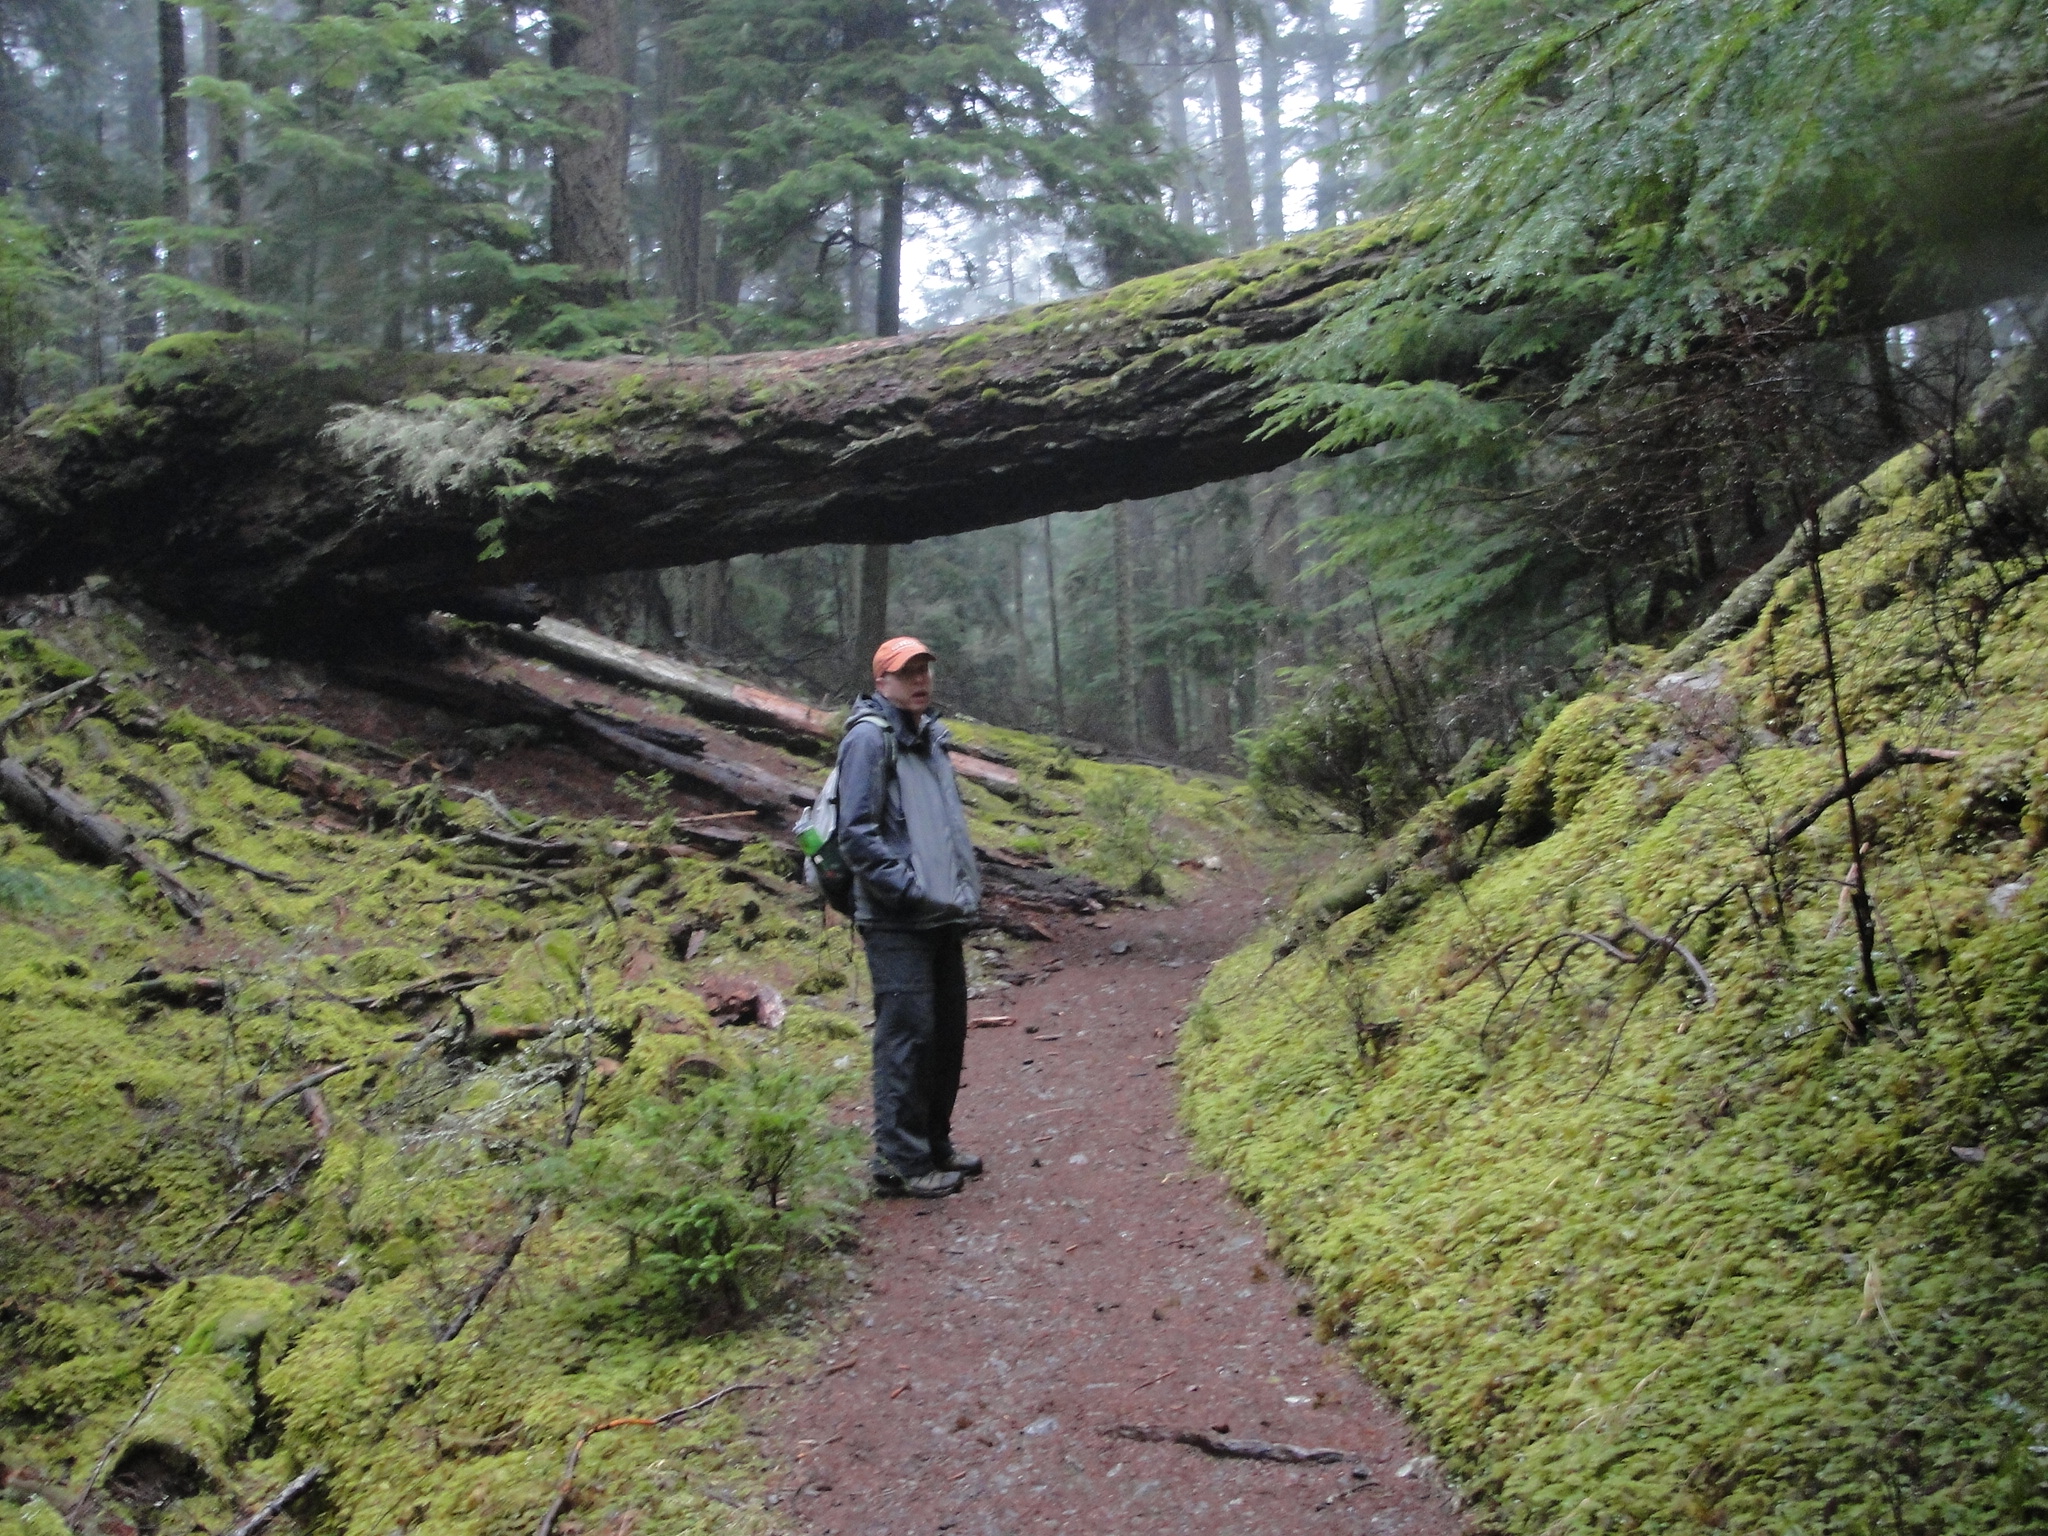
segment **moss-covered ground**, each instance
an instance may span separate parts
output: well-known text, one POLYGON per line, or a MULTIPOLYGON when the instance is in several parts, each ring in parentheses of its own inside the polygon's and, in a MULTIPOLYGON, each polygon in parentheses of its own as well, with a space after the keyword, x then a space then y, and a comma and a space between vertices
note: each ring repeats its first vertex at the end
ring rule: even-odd
POLYGON ((1960 755, 1883 774, 1856 798, 1874 918, 1877 997, 1866 990, 1849 887, 1857 860, 1840 803, 1780 847, 1772 831, 1841 780, 1815 589, 1803 571, 1786 578, 1749 632, 1674 675, 1650 652, 1616 655, 1607 682, 1563 710, 1517 763, 1425 810, 1380 850, 1358 850, 1279 927, 1219 966, 1185 1035, 1186 1112, 1200 1145, 1271 1224, 1277 1247, 1320 1291, 1320 1318, 1412 1412, 1489 1523, 1510 1531, 2039 1533, 2048 1522, 2048 879, 2048 592, 2036 542, 2048 493, 2048 432, 1967 472, 1909 453, 1866 481, 1866 520, 1822 568, 1852 767, 1890 742, 1960 755))
MULTIPOLYGON (((135 620, 109 610, 62 633, 68 651, 22 630, 0 634, 0 709, 104 667, 103 683, 13 726, 8 751, 135 828, 198 834, 146 845, 209 903, 202 927, 182 923, 149 878, 79 863, 15 821, 0 824, 0 1532, 223 1532, 306 1469, 326 1469, 282 1526, 357 1536, 524 1536, 540 1526, 576 1435, 601 1421, 676 1408, 732 1383, 800 1378, 845 1259, 834 1244, 861 1189, 867 983, 852 933, 803 900, 787 848, 762 837, 728 861, 684 852, 658 793, 642 788, 640 814, 590 820, 510 814, 449 782, 386 783, 348 739, 303 725, 237 728, 154 699, 135 620), (779 1028, 716 1023, 703 994, 772 985, 789 1004, 779 1028), (725 1185, 671 1210, 661 1181, 674 1169, 725 1185), (688 1146, 678 1139, 715 1089, 729 1118, 688 1146), (525 1231, 515 1259, 459 1331, 454 1326, 525 1231), (706 1175, 702 1149, 739 1149, 706 1175)), ((1216 782, 1078 761, 1033 738, 965 727, 1019 764, 1025 792, 1016 802, 969 790, 983 844, 1134 884, 1162 862, 1147 850, 1238 825, 1239 791, 1216 782)), ((776 1523, 739 1394, 669 1428, 627 1426, 590 1440, 556 1531, 746 1532, 776 1523)), ((979 937, 977 966, 1001 970, 1009 940, 979 937)))

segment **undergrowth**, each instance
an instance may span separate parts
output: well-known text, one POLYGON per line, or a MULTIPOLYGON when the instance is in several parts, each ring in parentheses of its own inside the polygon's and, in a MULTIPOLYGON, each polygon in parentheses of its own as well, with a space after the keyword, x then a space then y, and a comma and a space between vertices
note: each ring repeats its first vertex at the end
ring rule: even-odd
MULTIPOLYGON (((335 1536, 524 1536, 538 1527, 578 1432, 619 1415, 652 1416, 737 1382, 802 1376, 837 1279, 861 1179, 867 985, 857 944, 801 898, 788 852, 764 837, 731 861, 677 855, 657 785, 639 791, 654 823, 512 815, 441 780, 402 787, 348 765, 348 739, 295 719, 243 730, 153 701, 136 622, 106 611, 63 633, 75 656, 26 631, 0 632, 0 715, 36 692, 106 669, 105 685, 14 725, 7 751, 152 838, 147 847, 208 902, 201 929, 181 923, 150 879, 81 864, 12 821, 0 833, 0 1532, 173 1536, 227 1529, 305 1470, 325 1472, 278 1524, 335 1536), (789 1000, 780 1028, 719 1025, 705 1000, 767 984, 789 1000)), ((744 1436, 744 1394, 666 1428, 630 1427, 589 1441, 557 1530, 745 1531, 773 1527, 766 1464, 744 1436)), ((1021 771, 1018 800, 968 790, 978 841, 1115 878, 1085 801, 1106 768, 1061 765, 1047 743, 981 730, 1021 771)), ((1160 774, 1154 809, 1226 831, 1237 822, 1228 789, 1160 774)), ((978 965, 1002 967, 1005 939, 977 935, 978 965)))
POLYGON ((1959 754, 1882 773, 1857 799, 1876 928, 1876 997, 1861 979, 1843 805, 1788 838, 1779 830, 1839 782, 1812 579, 1788 575, 1749 631, 1676 674, 1642 651, 1616 653, 1606 683, 1568 706, 1515 762, 1419 812, 1398 834, 1301 898, 1287 923, 1219 965, 1184 1033, 1185 1111, 1199 1144, 1270 1223, 1277 1251, 1316 1285, 1320 1319, 1415 1416, 1486 1523, 1510 1532, 2023 1533, 2048 1527, 2048 880, 2048 600, 2038 531, 2048 522, 2048 432, 2004 451, 1906 454, 1864 483, 1861 530, 1822 562, 1851 761, 1867 763, 1886 741, 1959 754))

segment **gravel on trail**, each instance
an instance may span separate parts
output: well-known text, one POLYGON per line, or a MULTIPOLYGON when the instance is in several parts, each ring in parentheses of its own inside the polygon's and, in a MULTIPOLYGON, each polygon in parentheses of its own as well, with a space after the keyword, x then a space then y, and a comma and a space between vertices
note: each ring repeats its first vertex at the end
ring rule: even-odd
POLYGON ((1009 976, 1030 978, 976 998, 969 1016, 1014 1022, 970 1029, 956 1133, 959 1146, 986 1157, 989 1172, 949 1199, 875 1201, 862 1218, 857 1288, 808 1384, 781 1397, 758 1446, 787 1471, 770 1501, 816 1536, 1012 1536, 1041 1531, 1297 1536, 1304 1532, 1450 1536, 1464 1527, 1423 1445, 1338 1348, 1316 1343, 1305 1295, 1267 1255, 1262 1227, 1214 1175, 1195 1166, 1175 1119, 1174 1036, 1210 965, 1243 939, 1263 913, 1258 887, 1235 872, 1200 874, 1197 897, 1175 908, 1057 919, 1055 942, 1011 951, 1009 976), (1343 1461, 1295 1463, 1220 1457, 1172 1435, 1212 1445, 1244 1440, 1347 1453, 1343 1461))

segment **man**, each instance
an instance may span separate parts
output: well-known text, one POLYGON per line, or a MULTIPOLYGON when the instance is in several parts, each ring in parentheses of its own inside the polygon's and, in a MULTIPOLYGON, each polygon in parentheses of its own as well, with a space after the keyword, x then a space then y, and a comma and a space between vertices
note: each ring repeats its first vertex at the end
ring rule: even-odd
POLYGON ((863 938, 876 997, 873 1063, 875 1178, 880 1192, 931 1198, 953 1193, 982 1169, 981 1159, 961 1152, 952 1143, 952 1117, 962 1067, 967 1020, 963 939, 980 902, 980 877, 948 753, 949 736, 931 709, 933 652, 908 636, 887 640, 873 656, 874 692, 857 699, 838 752, 838 844, 854 876, 855 919, 863 938))

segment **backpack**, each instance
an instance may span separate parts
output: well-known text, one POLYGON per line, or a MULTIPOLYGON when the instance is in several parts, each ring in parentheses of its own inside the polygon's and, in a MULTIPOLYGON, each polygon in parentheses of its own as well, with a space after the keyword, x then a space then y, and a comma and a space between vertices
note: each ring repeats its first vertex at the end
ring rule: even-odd
MULTIPOLYGON (((837 841, 839 769, 836 763, 812 805, 803 812, 795 826, 795 838, 804 855, 805 882, 815 889, 832 909, 849 916, 855 911, 854 876, 837 841)), ((885 771, 894 771, 897 748, 895 730, 883 727, 886 745, 885 771)))

